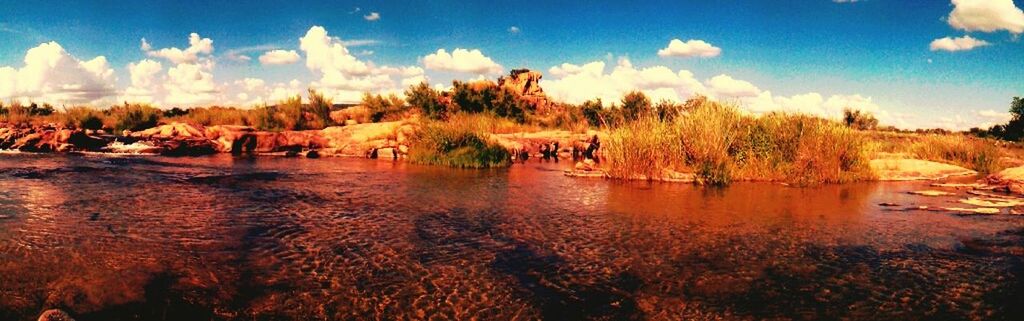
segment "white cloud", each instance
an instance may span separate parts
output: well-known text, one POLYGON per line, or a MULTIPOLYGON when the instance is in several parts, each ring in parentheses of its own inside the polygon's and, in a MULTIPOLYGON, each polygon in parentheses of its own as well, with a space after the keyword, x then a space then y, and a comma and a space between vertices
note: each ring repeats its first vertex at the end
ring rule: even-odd
POLYGON ((1000 112, 990 109, 988 110, 982 110, 977 112, 978 116, 988 119, 997 123, 1004 123, 1008 122, 1012 119, 1012 115, 1008 112, 1000 112))
POLYGON ((516 26, 510 26, 508 30, 509 33, 511 33, 515 34, 520 32, 520 28, 516 26))
POLYGON ((298 53, 294 50, 272 50, 265 53, 259 57, 260 63, 264 65, 278 65, 291 64, 299 61, 300 57, 298 53))
POLYGON ((150 57, 158 57, 166 59, 175 64, 190 63, 197 63, 200 55, 208 55, 212 53, 213 49, 213 41, 208 38, 202 38, 196 33, 189 34, 189 47, 183 50, 176 47, 165 48, 157 50, 152 50, 151 45, 143 38, 140 48, 150 57))
POLYGON ((981 40, 968 36, 964 36, 956 38, 946 37, 938 39, 931 42, 930 47, 930 51, 940 51, 938 50, 953 52, 970 50, 979 47, 991 45, 990 43, 983 40, 981 40))
POLYGON ((426 69, 479 74, 498 74, 502 73, 503 67, 495 62, 490 58, 486 56, 478 49, 469 50, 460 48, 455 48, 450 55, 445 49, 439 49, 434 53, 421 58, 426 69))
POLYGON ((62 46, 55 42, 47 42, 28 50, 24 59, 24 66, 19 68, 9 67, 0 67, 0 99, 32 100, 37 102, 59 104, 72 104, 93 103, 116 95, 116 78, 105 57, 99 56, 87 61, 80 60, 66 52, 62 46))
POLYGON ((196 64, 189 64, 183 63, 168 69, 168 78, 164 86, 167 92, 163 102, 167 107, 174 106, 192 107, 216 103, 216 95, 219 91, 213 79, 212 73, 203 66, 196 64))
POLYGON ((711 78, 706 82, 711 92, 718 98, 728 98, 751 97, 757 96, 762 92, 759 88, 747 81, 735 79, 730 76, 723 74, 711 78))
POLYGON ((678 39, 674 39, 669 42, 667 47, 658 51, 658 55, 662 57, 718 57, 721 53, 721 49, 710 44, 702 40, 689 40, 685 42, 678 39))
POLYGON ((605 74, 605 61, 596 61, 581 65, 565 63, 550 68, 549 72, 555 79, 544 79, 541 84, 547 94, 557 100, 572 103, 579 103, 598 97, 607 105, 618 102, 625 93, 639 89, 655 101, 663 100, 681 101, 691 96, 705 91, 704 86, 696 80, 691 72, 686 70, 675 71, 663 66, 636 69, 628 59, 621 58, 612 72, 605 74))
POLYGON ((960 30, 971 31, 993 32, 1001 30, 1006 30, 1014 34, 1024 33, 1024 11, 1016 7, 1012 0, 951 0, 954 7, 948 18, 949 25, 960 30))
POLYGON ((164 69, 161 63, 150 59, 145 59, 136 63, 130 63, 128 66, 131 82, 130 86, 126 89, 122 97, 118 100, 126 101, 148 103, 154 103, 157 92, 157 83, 161 81, 159 73, 164 69))
MULTIPOLYGON (((172 64, 162 76, 163 64, 150 59, 145 59, 127 65, 132 79, 131 84, 123 93, 119 99, 124 101, 150 103, 163 107, 193 107, 227 103, 231 100, 224 97, 224 89, 214 81, 213 71, 215 63, 212 57, 213 48, 211 39, 202 37, 193 32, 189 36, 189 47, 182 49, 175 47, 152 50, 152 46, 143 38, 141 47, 147 56, 162 58, 172 64)), ((248 56, 237 54, 242 51, 231 51, 229 57, 238 60, 246 60, 248 56)))
POLYGON ((369 14, 364 16, 364 19, 368 21, 376 21, 380 20, 381 16, 380 15, 378 12, 372 12, 369 14))
POLYGON ((402 92, 397 85, 400 79, 405 79, 419 77, 426 79, 422 68, 416 67, 400 67, 378 66, 369 61, 363 61, 353 55, 344 44, 343 40, 329 36, 326 30, 318 25, 310 28, 300 40, 300 49, 306 54, 306 67, 321 77, 319 80, 310 83, 310 85, 321 90, 339 102, 354 102, 359 100, 363 92, 402 92))

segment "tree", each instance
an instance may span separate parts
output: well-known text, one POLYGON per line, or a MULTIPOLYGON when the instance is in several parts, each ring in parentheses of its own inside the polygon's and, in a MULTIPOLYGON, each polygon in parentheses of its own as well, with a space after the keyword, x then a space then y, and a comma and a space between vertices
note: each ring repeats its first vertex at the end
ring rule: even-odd
MULTIPOLYGON (((330 116, 331 108, 333 104, 331 99, 326 97, 321 93, 311 88, 308 90, 309 108, 308 112, 314 116, 314 123, 309 125, 307 129, 318 129, 330 126, 333 122, 330 116)), ((302 114, 305 114, 305 109, 302 114)))
POLYGON ((599 127, 605 124, 603 123, 601 113, 603 109, 603 104, 599 97, 595 99, 584 101, 580 106, 583 115, 591 126, 599 127))
POLYGON ((1014 97, 1011 103, 1010 109, 1009 111, 1013 117, 1013 119, 1024 119, 1024 98, 1018 97, 1014 97))
POLYGON ((426 82, 422 82, 417 85, 410 86, 405 92, 406 98, 406 102, 411 106, 415 108, 419 108, 423 111, 424 115, 430 118, 437 119, 441 118, 444 116, 446 109, 445 105, 440 102, 440 94, 429 86, 426 82))
POLYGON ((655 106, 659 119, 666 121, 670 121, 674 119, 682 113, 683 107, 669 100, 665 100, 663 99, 655 106))
POLYGON ((387 96, 378 95, 374 95, 367 92, 363 94, 361 105, 367 108, 372 122, 379 122, 385 119, 388 115, 397 114, 405 111, 406 109, 405 101, 404 101, 396 95, 392 93, 387 96))
POLYGON ((638 118, 642 114, 650 114, 652 109, 650 100, 642 91, 631 91, 621 99, 623 116, 626 120, 633 120, 638 118))
POLYGON ((872 114, 860 110, 856 110, 848 108, 843 109, 844 114, 843 119, 847 127, 863 130, 868 130, 875 129, 878 124, 878 120, 872 114))

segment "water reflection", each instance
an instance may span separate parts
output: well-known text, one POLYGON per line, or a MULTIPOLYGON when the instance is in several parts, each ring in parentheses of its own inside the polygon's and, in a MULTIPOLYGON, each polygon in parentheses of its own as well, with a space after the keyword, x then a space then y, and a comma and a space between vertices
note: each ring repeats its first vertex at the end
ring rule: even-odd
POLYGON ((722 190, 675 184, 627 182, 565 178, 555 162, 529 161, 507 170, 456 170, 384 161, 334 159, 228 158, 122 158, 40 155, 4 155, 0 169, 0 320, 30 320, 45 308, 64 308, 81 320, 184 319, 266 320, 367 319, 765 319, 1013 319, 1020 316, 1021 286, 1024 222, 1016 217, 961 217, 940 212, 882 212, 877 203, 947 202, 906 195, 921 184, 857 184, 806 189, 767 184, 739 184, 722 190))

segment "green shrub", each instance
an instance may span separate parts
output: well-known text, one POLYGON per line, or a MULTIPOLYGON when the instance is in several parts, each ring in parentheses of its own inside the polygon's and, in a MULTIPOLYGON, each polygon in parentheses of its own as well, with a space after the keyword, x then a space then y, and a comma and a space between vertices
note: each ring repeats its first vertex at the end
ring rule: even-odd
POLYGON ((484 134, 473 131, 456 123, 436 123, 432 122, 424 125, 416 134, 410 146, 409 160, 416 163, 464 168, 481 168, 506 167, 511 164, 511 155, 505 148, 484 138, 484 134))
POLYGON ((420 84, 412 86, 405 91, 406 100, 410 106, 421 109, 423 114, 429 118, 434 119, 440 119, 445 116, 446 108, 440 101, 440 94, 429 86, 426 82, 421 82, 420 84))

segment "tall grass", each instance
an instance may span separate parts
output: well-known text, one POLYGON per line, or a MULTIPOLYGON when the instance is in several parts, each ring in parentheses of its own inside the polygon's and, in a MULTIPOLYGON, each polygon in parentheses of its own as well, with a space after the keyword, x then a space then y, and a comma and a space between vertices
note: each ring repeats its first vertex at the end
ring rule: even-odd
POLYGON ((864 135, 839 123, 808 116, 776 113, 758 117, 742 114, 735 106, 706 101, 702 101, 673 119, 660 120, 654 117, 642 117, 613 130, 604 153, 609 165, 609 174, 615 177, 656 177, 665 169, 693 171, 699 184, 724 185, 734 180, 753 180, 786 181, 802 185, 845 182, 870 178, 871 174, 864 148, 864 135))
POLYGON ((993 141, 979 138, 953 134, 955 135, 925 135, 917 142, 912 145, 910 149, 919 158, 943 162, 949 162, 972 169, 981 173, 989 173, 997 171, 999 167, 998 162, 1001 154, 993 141))
POLYGON ((686 169, 686 155, 682 149, 682 141, 678 127, 673 124, 660 121, 652 117, 642 117, 637 120, 612 130, 609 134, 605 149, 602 152, 607 161, 607 168, 611 176, 629 178, 643 178, 653 179, 661 176, 665 170, 674 170, 678 171, 686 169))
POLYGON ((534 125, 524 124, 508 118, 499 116, 489 113, 472 113, 458 112, 450 115, 446 122, 454 124, 454 126, 465 128, 474 132, 500 134, 511 133, 534 132, 539 131, 540 127, 534 125))
POLYGON ((730 152, 736 144, 736 140, 740 136, 741 116, 738 110, 734 106, 705 102, 682 117, 678 118, 675 122, 682 138, 686 158, 694 169, 700 183, 715 185, 726 185, 733 179, 731 173, 735 166, 730 152))
POLYGON ((119 132, 125 130, 136 131, 154 127, 157 125, 162 113, 159 109, 145 104, 131 104, 125 103, 125 104, 112 107, 104 112, 105 116, 104 127, 111 128, 119 132))
POLYGON ((482 168, 505 167, 511 165, 511 155, 505 148, 486 139, 483 133, 478 132, 458 123, 432 122, 422 126, 413 138, 410 147, 409 160, 416 163, 434 165, 439 165, 462 168, 482 168))

